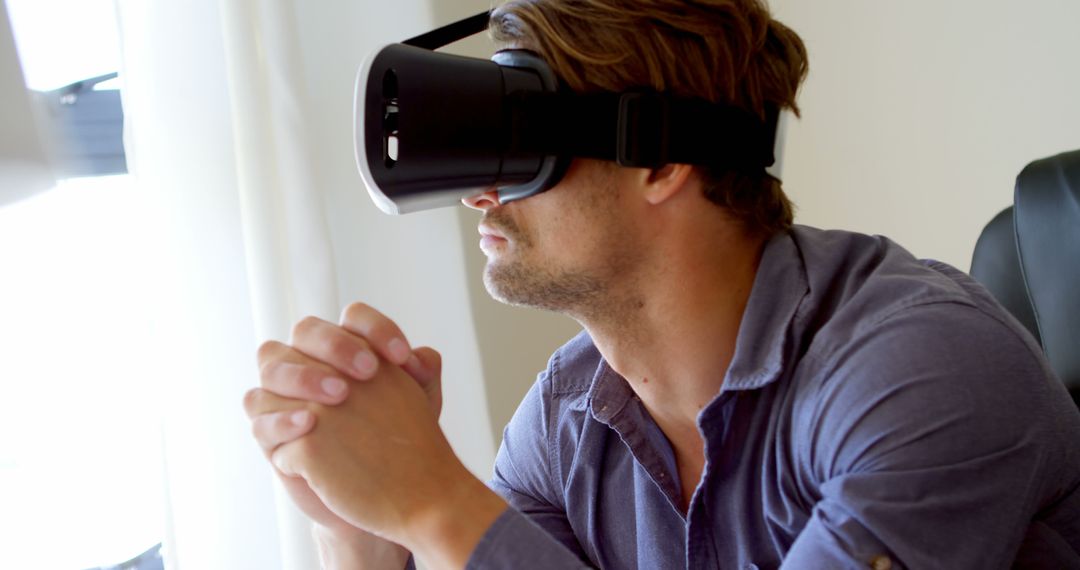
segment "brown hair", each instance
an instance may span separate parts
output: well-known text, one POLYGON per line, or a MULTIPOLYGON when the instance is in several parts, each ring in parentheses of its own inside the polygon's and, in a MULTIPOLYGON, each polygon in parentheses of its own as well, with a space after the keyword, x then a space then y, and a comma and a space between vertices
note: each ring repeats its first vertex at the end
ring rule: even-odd
MULTIPOLYGON (((510 0, 492 11, 490 31, 497 43, 535 50, 571 89, 578 92, 615 91, 644 87, 677 95, 736 105, 764 117, 767 105, 797 111, 796 93, 808 70, 806 49, 798 35, 771 17, 764 0, 510 0)), ((782 190, 780 181, 763 172, 751 173, 705 167, 700 170, 708 199, 727 209, 751 231, 767 235, 790 228, 793 220, 793 206, 782 190)))

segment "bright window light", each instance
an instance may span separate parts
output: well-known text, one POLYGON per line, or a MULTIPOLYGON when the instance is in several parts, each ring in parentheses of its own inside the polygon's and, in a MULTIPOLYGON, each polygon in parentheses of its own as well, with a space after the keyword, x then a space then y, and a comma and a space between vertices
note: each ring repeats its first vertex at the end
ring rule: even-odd
POLYGON ((118 71, 121 60, 114 0, 4 0, 7 6, 27 85, 31 90, 46 91, 59 88, 79 80, 118 71))
MULTIPOLYGON (((78 570, 116 564, 136 556, 164 539, 161 434, 157 377, 161 377, 154 317, 161 241, 151 223, 149 200, 129 176, 70 179, 41 195, 0 208, 0 388, 5 404, 0 424, 0 568, 78 570)), ((44 91, 120 69, 114 0, 6 0, 28 87, 44 91)))
POLYGON ((3 353, 5 411, 0 418, 0 536, 6 537, 0 553, 0 568, 21 568, 77 570, 122 562, 161 542, 163 535, 161 436, 155 379, 153 311, 155 301, 152 264, 155 252, 152 230, 144 225, 145 200, 128 176, 67 180, 50 192, 0 209, 0 264, 6 276, 0 282, 0 346, 3 353))

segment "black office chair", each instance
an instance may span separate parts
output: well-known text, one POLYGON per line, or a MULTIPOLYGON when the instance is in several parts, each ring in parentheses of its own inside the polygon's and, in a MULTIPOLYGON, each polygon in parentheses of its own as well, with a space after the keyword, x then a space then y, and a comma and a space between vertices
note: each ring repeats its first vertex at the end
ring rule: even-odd
POLYGON ((1069 390, 1075 402, 1080 406, 1080 149, 1033 162, 1026 167, 1017 178, 1013 206, 998 214, 985 228, 976 245, 970 274, 988 289, 1039 341, 1053 369, 1069 390))

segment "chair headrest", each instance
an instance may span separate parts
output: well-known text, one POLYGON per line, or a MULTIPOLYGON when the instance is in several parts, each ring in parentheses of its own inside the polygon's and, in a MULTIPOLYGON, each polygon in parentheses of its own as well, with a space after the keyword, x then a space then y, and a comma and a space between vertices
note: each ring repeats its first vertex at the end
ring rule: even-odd
POLYGON ((1080 149, 1033 162, 1026 167, 1017 178, 1014 200, 1017 244, 1021 268, 1034 311, 1044 350, 1053 368, 1074 394, 1080 389, 1080 149))

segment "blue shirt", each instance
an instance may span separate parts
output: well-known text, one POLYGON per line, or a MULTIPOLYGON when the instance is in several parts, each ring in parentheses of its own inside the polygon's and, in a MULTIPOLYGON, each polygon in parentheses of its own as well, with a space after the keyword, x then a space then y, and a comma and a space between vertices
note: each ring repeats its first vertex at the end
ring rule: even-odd
POLYGON ((1029 334, 968 276, 944 264, 920 261, 886 238, 798 227, 766 244, 721 392, 701 412, 697 421, 705 443, 706 467, 685 516, 679 507, 682 494, 672 447, 625 381, 609 367, 584 332, 555 353, 506 429, 490 486, 512 505, 489 529, 470 558, 469 568, 543 569, 589 567, 612 568, 1011 568, 1080 568, 1080 414, 1029 334))

